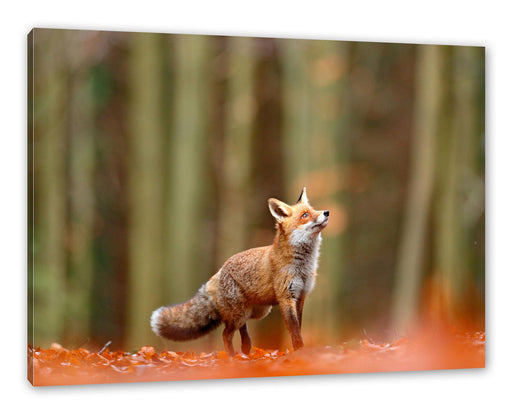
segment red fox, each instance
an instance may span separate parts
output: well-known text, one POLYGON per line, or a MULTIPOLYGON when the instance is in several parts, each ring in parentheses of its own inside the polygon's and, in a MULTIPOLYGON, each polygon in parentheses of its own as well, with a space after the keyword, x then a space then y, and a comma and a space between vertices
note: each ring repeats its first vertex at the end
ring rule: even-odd
POLYGON ((304 347, 301 332, 302 316, 305 297, 314 287, 321 237, 320 232, 327 226, 330 211, 313 209, 309 204, 304 187, 296 204, 291 206, 273 198, 268 199, 269 208, 276 221, 276 234, 272 245, 247 250, 230 257, 215 275, 206 282, 188 302, 166 307, 161 307, 153 312, 151 318, 151 326, 154 333, 165 338, 178 341, 194 339, 204 335, 224 323, 223 340, 226 351, 231 356, 235 355, 232 339, 236 330, 240 332, 242 353, 249 354, 252 346, 246 323, 247 319, 261 319, 268 315, 272 306, 278 305, 292 340, 293 350, 304 347))

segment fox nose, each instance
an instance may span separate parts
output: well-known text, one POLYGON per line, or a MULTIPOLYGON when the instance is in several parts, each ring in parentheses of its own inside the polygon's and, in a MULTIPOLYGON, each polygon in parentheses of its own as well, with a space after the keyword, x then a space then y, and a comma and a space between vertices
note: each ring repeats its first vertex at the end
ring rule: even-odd
POLYGON ((329 212, 330 211, 326 210, 323 212, 324 216, 328 217, 329 216, 329 212))

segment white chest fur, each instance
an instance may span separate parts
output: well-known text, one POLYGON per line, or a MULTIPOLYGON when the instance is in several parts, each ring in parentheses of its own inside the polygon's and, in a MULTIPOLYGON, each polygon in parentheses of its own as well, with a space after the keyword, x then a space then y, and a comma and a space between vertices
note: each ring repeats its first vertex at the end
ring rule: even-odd
POLYGON ((296 298, 303 293, 307 294, 314 288, 316 272, 318 265, 319 249, 321 241, 321 236, 319 233, 318 236, 308 244, 298 245, 296 247, 295 257, 290 265, 289 271, 293 276, 292 280, 288 288, 296 298))

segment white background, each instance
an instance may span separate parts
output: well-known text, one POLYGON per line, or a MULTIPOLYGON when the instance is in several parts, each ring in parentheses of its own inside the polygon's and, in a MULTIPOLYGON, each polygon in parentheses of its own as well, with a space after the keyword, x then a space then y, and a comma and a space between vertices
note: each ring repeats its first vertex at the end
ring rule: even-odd
POLYGON ((124 413, 153 411, 178 412, 300 412, 441 412, 510 412, 511 324, 511 196, 511 98, 512 56, 510 11, 505 1, 360 1, 278 1, 172 1, 57 1, 36 1, 4 2, 2 6, 0 124, 1 131, 0 174, 2 193, 0 218, 1 246, 1 312, 0 369, 2 405, 3 412, 70 413, 124 413), (479 370, 232 380, 37 388, 32 388, 26 379, 26 105, 26 35, 32 27, 41 27, 262 36, 273 37, 297 37, 420 43, 441 43, 485 46, 487 71, 487 200, 487 369, 479 370))

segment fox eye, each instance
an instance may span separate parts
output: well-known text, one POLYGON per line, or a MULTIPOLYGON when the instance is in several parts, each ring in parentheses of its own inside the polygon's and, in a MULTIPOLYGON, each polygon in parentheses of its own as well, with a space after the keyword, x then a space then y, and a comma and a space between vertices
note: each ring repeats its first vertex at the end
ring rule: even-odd
POLYGON ((303 219, 305 219, 309 217, 309 213, 308 212, 304 212, 301 217, 303 219))

